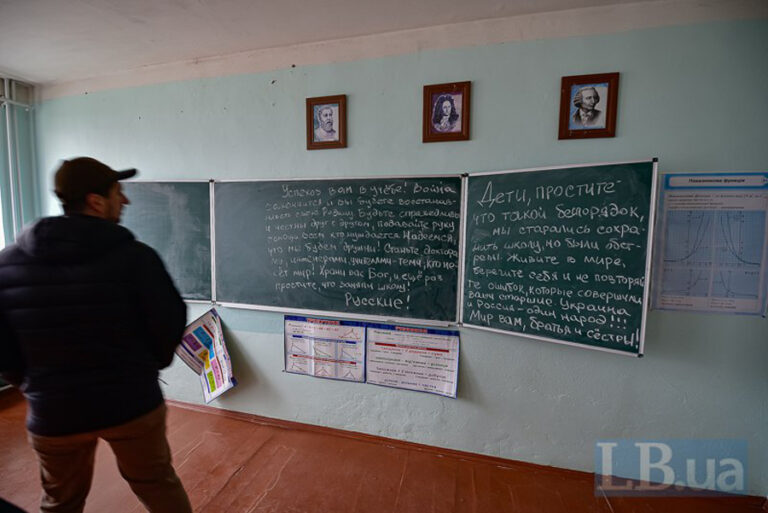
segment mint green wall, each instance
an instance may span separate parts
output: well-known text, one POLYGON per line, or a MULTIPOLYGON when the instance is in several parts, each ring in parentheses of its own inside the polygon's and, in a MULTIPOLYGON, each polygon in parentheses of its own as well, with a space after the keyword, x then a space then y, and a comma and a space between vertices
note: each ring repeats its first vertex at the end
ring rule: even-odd
MULTIPOLYGON (((418 53, 404 56, 108 91, 48 101, 39 106, 37 119, 42 211, 59 212, 49 190, 51 173, 60 158, 82 154, 95 156, 114 166, 137 166, 145 179, 354 176, 479 171, 659 157, 661 171, 765 171, 768 164, 765 124, 768 117, 768 20, 640 30, 622 34, 524 42, 418 53), (617 138, 558 142, 557 120, 560 76, 621 71, 617 138), (472 79, 472 141, 422 145, 420 129, 422 85, 472 79), (347 93, 349 148, 343 150, 305 151, 305 97, 347 93)), ((282 373, 281 315, 223 309, 235 370, 242 385, 215 403, 219 407, 558 466, 591 471, 595 438, 745 438, 750 443, 750 491, 768 495, 768 439, 768 321, 761 318, 653 312, 649 317, 645 359, 638 359, 463 329, 458 400, 367 385, 327 381, 282 373)), ((200 402, 199 385, 188 370, 178 363, 164 373, 167 397, 200 402)), ((191 317, 204 310, 194 305, 191 317)))

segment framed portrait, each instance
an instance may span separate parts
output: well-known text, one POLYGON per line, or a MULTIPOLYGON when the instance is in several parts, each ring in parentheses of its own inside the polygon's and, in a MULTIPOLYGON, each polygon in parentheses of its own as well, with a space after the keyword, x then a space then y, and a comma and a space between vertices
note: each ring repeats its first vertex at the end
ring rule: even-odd
POLYGON ((423 142, 461 141, 469 139, 470 116, 470 99, 471 81, 430 85, 425 85, 423 93, 423 142))
POLYGON ((608 73, 562 77, 559 123, 559 139, 574 139, 615 137, 618 99, 619 73, 608 73))
POLYGON ((346 127, 346 95, 337 95, 311 98, 306 98, 306 114, 307 150, 339 148, 347 148, 346 127))

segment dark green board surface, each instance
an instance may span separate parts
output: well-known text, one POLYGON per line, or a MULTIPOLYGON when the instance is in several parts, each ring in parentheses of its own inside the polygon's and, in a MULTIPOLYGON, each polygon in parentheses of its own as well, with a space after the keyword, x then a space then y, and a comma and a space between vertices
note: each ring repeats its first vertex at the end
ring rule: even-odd
POLYGON ((458 283, 461 181, 456 177, 235 182, 215 183, 216 277, 217 301, 272 307, 456 322, 458 283))
POLYGON ((608 165, 516 172, 468 177, 465 270, 462 320, 465 324, 507 331, 536 337, 637 354, 641 352, 641 329, 644 313, 644 296, 649 217, 652 202, 653 162, 608 165))
POLYGON ((131 203, 125 207, 121 223, 134 233, 137 239, 154 248, 160 255, 181 294, 185 299, 210 300, 212 291, 211 283, 210 203, 209 182, 123 182, 123 190, 131 203))

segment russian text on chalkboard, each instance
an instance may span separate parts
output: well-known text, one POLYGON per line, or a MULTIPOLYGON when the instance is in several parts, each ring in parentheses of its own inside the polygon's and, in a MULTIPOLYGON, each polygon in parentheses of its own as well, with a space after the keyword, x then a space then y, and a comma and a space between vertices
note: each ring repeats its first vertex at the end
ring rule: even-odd
POLYGON ((457 322, 457 303, 461 192, 461 178, 453 177, 227 182, 215 183, 216 277, 217 301, 282 309, 351 313, 385 317, 457 322))
POLYGON ((469 175, 467 188, 465 255, 463 261, 463 298, 461 316, 465 325, 509 332, 542 339, 632 354, 642 354, 647 297, 646 291, 649 265, 649 232, 651 228, 656 164, 652 161, 637 163, 601 165, 469 175))

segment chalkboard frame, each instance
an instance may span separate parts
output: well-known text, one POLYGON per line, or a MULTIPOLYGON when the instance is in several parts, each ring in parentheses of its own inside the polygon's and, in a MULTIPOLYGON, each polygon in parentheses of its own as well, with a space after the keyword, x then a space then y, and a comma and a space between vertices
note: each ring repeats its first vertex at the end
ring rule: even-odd
POLYGON ((459 201, 459 228, 457 232, 458 260, 456 292, 456 317, 452 320, 440 320, 357 313, 353 312, 342 312, 331 310, 320 310, 219 301, 216 295, 215 225, 215 195, 212 191, 211 197, 212 267, 213 304, 222 307, 256 311, 262 311, 304 316, 323 316, 374 322, 416 324, 437 327, 453 327, 460 326, 460 308, 462 301, 462 296, 460 292, 462 271, 461 257, 463 245, 463 225, 465 218, 465 204, 462 200, 466 183, 466 173, 441 174, 352 176, 263 178, 211 180, 211 188, 215 191, 215 184, 236 183, 282 182, 369 180, 427 179, 452 178, 459 178, 462 189, 459 201))
POLYGON ((612 162, 604 162, 553 166, 483 172, 467 173, 462 190, 462 218, 465 222, 460 239, 464 243, 461 247, 462 253, 460 259, 461 263, 459 273, 460 280, 458 292, 459 296, 462 300, 459 306, 459 326, 507 335, 513 335, 542 341, 634 357, 643 357, 644 351, 647 317, 650 307, 651 272, 652 268, 654 233, 656 226, 655 220, 658 206, 659 179, 658 168, 658 158, 653 159, 612 162), (603 347, 514 331, 475 325, 463 322, 464 315, 465 293, 464 278, 466 270, 466 247, 468 224, 466 220, 468 213, 468 205, 469 179, 473 177, 544 171, 569 170, 588 167, 635 164, 651 163, 652 169, 649 212, 647 227, 646 248, 646 260, 645 264, 642 315, 640 331, 639 349, 637 353, 617 350, 603 347))
POLYGON ((215 231, 213 222, 214 220, 214 179, 165 179, 147 180, 139 179, 137 180, 127 180, 123 183, 130 184, 155 184, 178 183, 187 183, 208 184, 209 206, 209 235, 211 262, 211 267, 210 272, 211 282, 210 299, 192 299, 184 298, 185 303, 194 304, 216 305, 215 296, 216 291, 215 284, 215 231))

